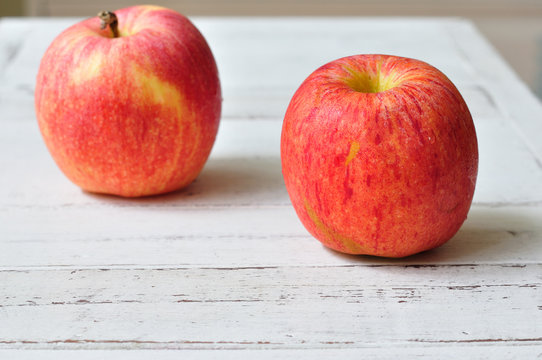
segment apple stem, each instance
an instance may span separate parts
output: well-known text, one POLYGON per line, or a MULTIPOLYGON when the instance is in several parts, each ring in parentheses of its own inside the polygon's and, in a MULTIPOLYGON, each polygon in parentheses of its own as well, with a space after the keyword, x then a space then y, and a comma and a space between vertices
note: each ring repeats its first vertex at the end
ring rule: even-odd
POLYGON ((100 28, 102 30, 103 30, 109 25, 110 28, 113 34, 113 38, 119 37, 118 26, 118 19, 115 13, 114 13, 110 11, 101 11, 101 12, 97 14, 101 21, 100 28))

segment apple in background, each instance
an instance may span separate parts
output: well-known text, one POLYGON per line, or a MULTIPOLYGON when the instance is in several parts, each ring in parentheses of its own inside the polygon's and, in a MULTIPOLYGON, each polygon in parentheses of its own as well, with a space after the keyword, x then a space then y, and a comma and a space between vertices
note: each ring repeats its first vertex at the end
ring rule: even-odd
POLYGON ((69 179, 86 191, 132 197, 166 193, 186 186, 195 179, 205 164, 214 142, 219 124, 222 98, 216 63, 209 47, 203 36, 187 18, 172 10, 154 6, 135 6, 111 12, 105 12, 76 24, 61 33, 53 42, 43 56, 37 77, 35 96, 36 115, 43 138, 54 160, 69 179))
POLYGON ((452 82, 433 66, 418 60, 386 55, 357 55, 332 61, 313 72, 301 85, 291 100, 284 119, 281 138, 281 153, 282 169, 288 193, 299 218, 310 233, 328 247, 341 252, 389 257, 403 257, 442 245, 456 233, 466 218, 473 198, 478 168, 478 148, 474 124, 466 103, 452 82))

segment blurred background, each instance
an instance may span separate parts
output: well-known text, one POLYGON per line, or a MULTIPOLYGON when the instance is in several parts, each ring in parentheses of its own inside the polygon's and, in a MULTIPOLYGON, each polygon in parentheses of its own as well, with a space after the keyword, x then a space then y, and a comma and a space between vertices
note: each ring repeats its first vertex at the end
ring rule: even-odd
POLYGON ((128 0, 0 0, 0 17, 7 16, 73 16, 86 17, 93 16, 100 10, 112 10, 131 5, 146 3, 166 6, 177 10, 188 16, 206 15, 211 16, 386 16, 451 16, 471 19, 520 77, 541 100, 542 98, 542 0, 361 0, 277 0, 273 1, 255 0, 162 0, 139 1, 128 0))

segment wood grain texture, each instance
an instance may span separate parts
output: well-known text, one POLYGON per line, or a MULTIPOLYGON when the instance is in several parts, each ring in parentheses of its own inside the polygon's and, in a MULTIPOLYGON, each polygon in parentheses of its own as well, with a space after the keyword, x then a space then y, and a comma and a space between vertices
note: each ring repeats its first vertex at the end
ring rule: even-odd
POLYGON ((81 192, 62 175, 47 152, 35 122, 33 106, 34 79, 41 56, 55 35, 77 19, 0 19, 0 304, 0 359, 86 359, 255 358, 259 359, 358 358, 363 355, 378 359, 394 357, 527 359, 542 356, 542 151, 539 140, 541 106, 469 22, 451 19, 321 18, 194 18, 194 22, 206 36, 218 61, 224 92, 224 114, 215 147, 200 177, 188 188, 168 195, 130 200, 81 192), (457 235, 443 247, 401 260, 343 255, 323 248, 302 226, 290 204, 281 175, 279 148, 282 116, 295 89, 313 69, 332 59, 360 52, 389 53, 420 58, 440 68, 455 82, 471 108, 479 137, 480 165, 478 184, 469 217, 457 235))
POLYGON ((11 271, 2 273, 6 290, 18 283, 18 294, 4 296, 1 309, 5 316, 0 334, 3 344, 21 345, 30 338, 33 342, 27 347, 40 348, 71 348, 93 344, 98 347, 126 349, 131 347, 184 349, 273 348, 311 348, 323 346, 349 348, 363 347, 372 344, 403 344, 473 343, 477 342, 542 344, 538 329, 542 319, 539 300, 542 294, 541 265, 499 266, 300 266, 211 268, 184 268, 141 270, 107 269, 11 271), (39 284, 34 282, 37 277, 48 280, 39 284))
MULTIPOLYGON (((536 358, 540 349, 535 345, 524 345, 499 344, 495 347, 490 343, 482 346, 467 344, 452 345, 438 344, 433 346, 423 345, 396 346, 388 345, 382 347, 374 346, 361 349, 324 348, 318 349, 278 349, 270 350, 232 349, 220 352, 220 358, 225 360, 254 359, 268 360, 273 359, 297 360, 314 359, 334 359, 357 360, 362 356, 377 360, 384 359, 390 359, 399 355, 407 358, 455 360, 459 358, 466 359, 492 359, 501 357, 507 359, 521 359, 536 358)), ((50 350, 37 350, 24 352, 13 350, 0 350, 0 356, 8 359, 29 360, 33 359, 48 360, 61 360, 77 358, 83 360, 145 360, 150 359, 163 360, 192 359, 196 360, 207 359, 215 359, 217 355, 217 350, 150 350, 140 349, 136 351, 102 350, 97 349, 91 350, 81 349, 60 351, 50 350)))
MULTIPOLYGON (((248 209, 233 211, 229 209, 180 211, 173 208, 159 208, 152 216, 150 209, 129 210, 117 208, 114 216, 109 210, 104 217, 94 217, 90 211, 81 212, 67 221, 58 221, 50 214, 39 212, 27 212, 26 230, 13 231, 13 236, 2 235, 0 258, 0 269, 63 268, 77 269, 81 268, 186 267, 285 266, 289 265, 334 266, 365 264, 413 265, 420 264, 434 265, 455 264, 461 265, 482 264, 516 265, 541 263, 541 230, 539 225, 535 225, 541 217, 541 211, 515 207, 493 209, 474 207, 469 219, 455 237, 441 248, 400 260, 347 256, 326 250, 306 232, 291 209, 248 209), (240 225, 235 219, 247 219, 246 224, 240 225), (70 230, 71 224, 78 224, 79 230, 70 230)), ((74 210, 56 209, 56 213, 74 210)))

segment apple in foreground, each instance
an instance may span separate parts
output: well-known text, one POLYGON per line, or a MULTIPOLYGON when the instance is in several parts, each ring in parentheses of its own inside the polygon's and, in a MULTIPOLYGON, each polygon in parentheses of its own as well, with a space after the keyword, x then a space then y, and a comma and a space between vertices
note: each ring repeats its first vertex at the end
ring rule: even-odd
POLYGON ((207 42, 195 26, 184 16, 172 10, 154 6, 135 6, 112 12, 105 12, 76 24, 61 33, 50 45, 42 59, 37 77, 35 96, 36 113, 41 133, 48 149, 59 167, 69 179, 86 191, 132 197, 151 195, 169 192, 186 186, 196 178, 207 160, 218 130, 221 108, 221 92, 216 63, 207 42))
POLYGON ((357 55, 332 61, 313 72, 301 85, 292 98, 284 118, 281 139, 281 159, 286 188, 298 216, 309 232, 326 246, 339 252, 387 257, 403 257, 440 246, 454 236, 466 218, 474 194, 478 165, 478 148, 474 124, 466 103, 452 82, 441 72, 429 64, 413 59, 384 55, 357 55))

